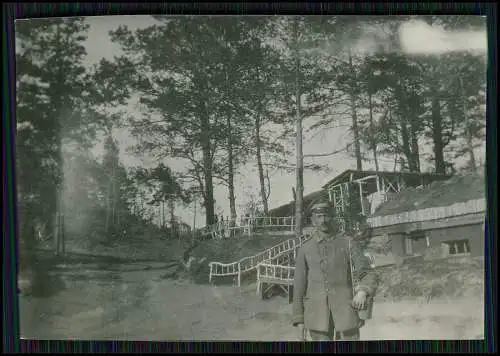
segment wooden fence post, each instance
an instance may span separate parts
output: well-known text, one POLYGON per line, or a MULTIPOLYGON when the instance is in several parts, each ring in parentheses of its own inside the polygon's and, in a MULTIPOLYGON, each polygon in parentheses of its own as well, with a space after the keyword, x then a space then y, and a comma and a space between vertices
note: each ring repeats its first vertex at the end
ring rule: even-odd
POLYGON ((65 228, 65 218, 64 213, 61 213, 60 218, 60 228, 61 246, 61 251, 64 255, 66 253, 65 228))
POLYGON ((54 233, 54 246, 55 254, 58 255, 65 252, 64 242, 64 217, 63 213, 59 212, 55 212, 54 233))
POLYGON ((251 218, 248 218, 247 221, 247 233, 249 237, 251 234, 252 225, 252 221, 251 218))
POLYGON ((238 263, 238 287, 242 286, 241 285, 241 265, 239 261, 238 263))

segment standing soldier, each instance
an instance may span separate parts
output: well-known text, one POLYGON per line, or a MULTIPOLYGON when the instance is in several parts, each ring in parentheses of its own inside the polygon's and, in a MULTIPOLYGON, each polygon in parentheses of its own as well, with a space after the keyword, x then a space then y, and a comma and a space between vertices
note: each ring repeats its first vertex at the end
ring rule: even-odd
POLYGON ((350 242, 350 237, 344 232, 339 232, 329 218, 329 205, 325 203, 316 203, 312 209, 312 220, 314 228, 311 238, 299 250, 297 255, 294 281, 293 312, 293 325, 299 327, 300 339, 305 340, 305 333, 307 329, 313 341, 342 340, 359 340, 360 334, 358 329, 365 324, 358 313, 366 308, 374 293, 376 281, 376 276, 370 267, 360 248, 350 242), (352 268, 357 276, 353 289, 352 268))

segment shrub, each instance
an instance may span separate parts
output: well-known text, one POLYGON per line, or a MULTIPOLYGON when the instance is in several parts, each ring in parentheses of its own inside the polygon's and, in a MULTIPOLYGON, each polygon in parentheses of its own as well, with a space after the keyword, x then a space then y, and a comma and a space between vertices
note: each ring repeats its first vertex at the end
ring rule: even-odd
POLYGON ((378 298, 393 300, 418 297, 429 300, 439 298, 448 298, 470 296, 478 296, 482 295, 484 286, 484 261, 480 258, 470 258, 458 260, 452 258, 411 264, 406 264, 399 267, 393 266, 378 268, 380 278, 380 282, 377 293, 378 298))

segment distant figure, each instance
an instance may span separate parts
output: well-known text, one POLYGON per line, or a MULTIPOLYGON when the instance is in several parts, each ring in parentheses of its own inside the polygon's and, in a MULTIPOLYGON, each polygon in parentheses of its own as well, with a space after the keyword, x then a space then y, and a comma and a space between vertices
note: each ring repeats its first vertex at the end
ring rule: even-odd
POLYGON ((296 261, 293 295, 293 316, 292 323, 299 328, 299 336, 301 340, 305 340, 305 333, 307 329, 313 341, 342 340, 359 340, 360 334, 358 329, 365 324, 360 310, 365 310, 375 289, 376 279, 368 261, 359 247, 350 242, 350 237, 344 232, 338 233, 339 229, 332 224, 328 212, 330 207, 325 203, 316 203, 312 209, 312 221, 314 229, 310 239, 299 249, 296 261), (353 289, 351 262, 357 282, 353 289))

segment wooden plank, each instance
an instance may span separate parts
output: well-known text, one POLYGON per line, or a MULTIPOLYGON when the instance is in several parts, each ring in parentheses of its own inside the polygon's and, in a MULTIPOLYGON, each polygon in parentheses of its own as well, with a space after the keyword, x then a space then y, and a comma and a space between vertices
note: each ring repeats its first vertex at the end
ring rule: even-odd
POLYGON ((273 278, 271 277, 261 276, 260 280, 262 284, 263 283, 268 283, 278 285, 293 285, 293 279, 288 279, 290 280, 284 279, 273 278))
POLYGON ((274 287, 274 285, 270 284, 272 285, 267 286, 267 287, 263 292, 264 295, 274 287))
POLYGON ((459 226, 478 224, 483 223, 485 217, 484 213, 476 213, 474 214, 470 214, 463 216, 421 222, 407 223, 378 227, 374 227, 372 230, 372 234, 377 235, 381 234, 402 233, 408 233, 412 231, 427 230, 438 229, 459 226))
POLYGON ((260 285, 259 292, 261 300, 262 299, 266 299, 264 298, 265 296, 265 292, 264 288, 265 286, 263 282, 261 282, 260 285))
POLYGON ((288 294, 287 286, 281 284, 277 285, 286 293, 288 294))

